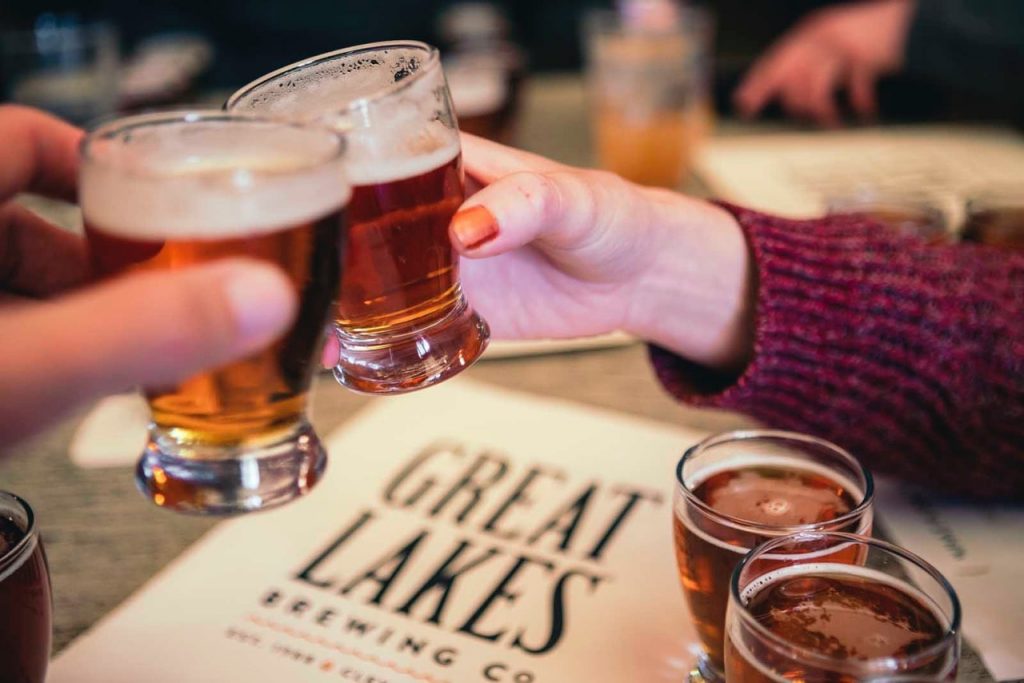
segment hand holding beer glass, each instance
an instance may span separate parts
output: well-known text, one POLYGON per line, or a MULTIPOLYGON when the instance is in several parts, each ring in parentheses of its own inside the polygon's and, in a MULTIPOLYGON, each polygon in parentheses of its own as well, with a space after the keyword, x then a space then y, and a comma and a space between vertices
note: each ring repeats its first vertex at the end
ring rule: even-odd
POLYGON ((325 124, 345 133, 348 149, 348 170, 354 186, 345 241, 345 261, 334 329, 341 349, 334 374, 342 385, 365 394, 400 393, 426 387, 455 375, 473 363, 484 352, 490 334, 485 323, 470 307, 459 284, 459 261, 448 234, 450 220, 465 198, 459 134, 438 51, 418 42, 386 42, 343 49, 285 67, 237 91, 225 105, 230 110, 325 124))
POLYGON ((881 541, 848 534, 812 532, 769 541, 746 557, 738 566, 730 580, 725 659, 726 679, 731 683, 773 683, 793 680, 850 682, 871 680, 954 681, 960 653, 960 609, 957 597, 949 583, 934 567, 910 552, 881 541), (838 555, 857 558, 855 562, 835 562, 838 555))
MULTIPOLYGON (((766 430, 727 433, 710 437, 689 449, 678 464, 674 524, 675 549, 681 582, 704 650, 691 680, 722 681, 724 633, 729 576, 745 554, 765 541, 796 532, 819 530, 871 533, 873 488, 871 476, 847 451, 825 441, 800 434, 766 430)), ((842 549, 830 557, 836 562, 854 562, 856 557, 841 557, 842 549)))
MULTIPOLYGON (((232 513, 268 508, 304 494, 320 479, 327 457, 305 414, 315 355, 340 276, 343 212, 351 194, 343 164, 343 141, 331 131, 219 112, 188 112, 134 116, 109 123, 89 134, 83 143, 80 196, 93 267, 100 277, 147 270, 175 269, 238 256, 277 265, 290 279, 299 297, 298 314, 286 335, 242 360, 194 376, 177 385, 145 388, 152 415, 147 446, 136 470, 139 487, 158 505, 183 512, 232 513)), ((224 319, 223 325, 245 323, 224 319)))

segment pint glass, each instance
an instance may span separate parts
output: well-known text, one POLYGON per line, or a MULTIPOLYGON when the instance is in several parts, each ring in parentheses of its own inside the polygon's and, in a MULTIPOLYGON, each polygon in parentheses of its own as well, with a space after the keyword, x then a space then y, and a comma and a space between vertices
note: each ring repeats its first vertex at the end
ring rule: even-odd
POLYGON ((690 679, 710 681, 722 679, 723 643, 729 576, 745 553, 769 539, 803 530, 835 530, 871 533, 873 486, 870 474, 848 453, 834 444, 809 436, 781 431, 741 431, 713 436, 690 448, 678 463, 675 500, 674 533, 676 556, 681 582, 704 651, 690 679))
POLYGON ((698 149, 710 134, 714 118, 709 86, 710 72, 709 62, 712 19, 703 9, 692 7, 677 7, 675 3, 638 3, 623 3, 620 11, 596 10, 587 14, 584 24, 587 86, 590 103, 592 133, 599 163, 602 167, 636 183, 678 189, 690 174, 698 149), (645 4, 665 12, 630 12, 630 8, 644 9, 645 4))
POLYGON ((731 577, 727 625, 725 668, 728 683, 770 683, 790 681, 915 681, 950 682, 955 680, 960 650, 960 610, 956 594, 943 576, 933 567, 910 552, 881 541, 848 534, 814 532, 775 539, 747 555, 731 577), (836 553, 857 558, 857 562, 835 562, 836 553))
POLYGON ((354 187, 346 236, 346 253, 335 325, 340 351, 334 375, 342 385, 365 394, 399 393, 426 387, 457 374, 475 361, 484 350, 490 333, 484 321, 471 309, 462 292, 458 276, 458 257, 447 234, 450 220, 464 199, 463 173, 457 124, 437 49, 417 42, 390 42, 353 47, 315 57, 273 72, 236 92, 225 105, 230 110, 330 125, 347 135, 349 173, 354 187))
POLYGON ((52 594, 46 556, 37 530, 33 511, 25 501, 15 495, 0 491, 0 681, 11 681, 21 683, 44 683, 50 653, 52 629, 52 594))
MULTIPOLYGON (((305 415, 308 390, 316 365, 314 358, 340 278, 343 212, 351 194, 343 164, 343 142, 334 132, 214 111, 144 115, 117 120, 92 132, 83 144, 80 196, 94 271, 103 278, 145 270, 179 269, 230 257, 258 259, 278 266, 292 282, 300 300, 296 320, 282 338, 241 360, 194 376, 176 385, 146 388, 152 415, 147 446, 136 471, 139 487, 158 505, 176 510, 206 513, 230 513, 266 508, 304 494, 320 479, 327 457, 305 415)), ((168 326, 187 324, 181 320, 166 320, 168 326)))

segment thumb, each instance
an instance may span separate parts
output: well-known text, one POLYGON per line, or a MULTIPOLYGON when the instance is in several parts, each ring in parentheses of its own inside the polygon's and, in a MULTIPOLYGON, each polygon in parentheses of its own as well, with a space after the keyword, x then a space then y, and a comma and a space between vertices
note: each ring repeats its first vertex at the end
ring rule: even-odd
POLYGON ((149 273, 126 277, 53 302, 22 307, 0 317, 5 334, 0 337, 0 387, 7 396, 0 407, 0 444, 24 436, 81 402, 136 385, 158 386, 177 383, 200 370, 220 365, 260 349, 284 333, 296 314, 296 293, 284 273, 269 264, 238 259, 172 272, 149 273))

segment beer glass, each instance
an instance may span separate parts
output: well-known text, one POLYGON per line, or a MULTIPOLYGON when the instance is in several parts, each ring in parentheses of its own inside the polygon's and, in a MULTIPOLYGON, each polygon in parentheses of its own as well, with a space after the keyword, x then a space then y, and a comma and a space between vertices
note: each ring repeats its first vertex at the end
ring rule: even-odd
POLYGON ((459 134, 452 104, 437 49, 418 42, 384 42, 343 49, 285 67, 242 88, 227 101, 226 109, 325 124, 345 132, 348 145, 348 169, 354 187, 346 236, 346 254, 334 329, 341 349, 334 373, 340 384, 358 392, 374 394, 399 393, 423 388, 447 379, 471 365, 485 349, 490 334, 485 323, 468 304, 458 281, 458 257, 447 234, 450 220, 465 198, 459 134))
POLYGON ((584 24, 587 86, 591 107, 591 126, 600 166, 642 185, 679 188, 689 175, 697 151, 704 139, 709 136, 713 123, 713 110, 709 87, 712 16, 699 8, 678 6, 670 2, 626 2, 619 11, 597 10, 588 13, 584 24))
POLYGON ((934 198, 925 194, 884 192, 869 190, 842 195, 836 195, 827 199, 828 215, 847 214, 857 214, 872 219, 901 236, 915 236, 931 244, 947 244, 955 241, 954 235, 950 230, 945 214, 934 198))
POLYGON ((965 242, 973 242, 1010 250, 1024 249, 1024 186, 1009 187, 1003 186, 976 191, 969 196, 966 205, 966 217, 962 237, 965 242))
POLYGON ((773 683, 777 681, 954 681, 960 653, 960 608, 954 589, 936 569, 912 553, 882 541, 849 534, 813 532, 775 539, 756 549, 740 562, 730 580, 725 666, 728 683, 773 683), (838 549, 857 558, 857 562, 835 562, 832 558, 838 549))
MULTIPOLYGON (((305 494, 320 479, 327 457, 306 416, 307 398, 318 348, 340 277, 343 213, 351 193, 344 170, 342 140, 332 131, 214 111, 142 115, 113 121, 89 134, 83 144, 80 197, 94 271, 102 277, 149 270, 176 269, 232 257, 258 259, 279 266, 292 282, 300 300, 296 321, 279 340, 241 360, 198 374, 174 386, 146 388, 152 416, 149 439, 137 469, 138 486, 157 505, 180 511, 227 514, 267 508, 305 494)), ((166 320, 169 326, 184 324, 182 320, 166 320)))
POLYGON ((687 450, 678 464, 674 511, 674 534, 676 557, 682 585, 703 649, 690 680, 716 681, 722 678, 724 628, 728 594, 728 577, 745 553, 767 540, 802 530, 839 530, 867 534, 871 531, 873 488, 871 476, 848 452, 829 442, 809 436, 782 431, 758 430, 726 433, 710 437, 687 450))
POLYGON ((50 652, 52 627, 51 623, 52 603, 51 587, 46 557, 35 523, 34 512, 25 501, 10 493, 0 492, 0 680, 22 683, 44 683, 50 652))

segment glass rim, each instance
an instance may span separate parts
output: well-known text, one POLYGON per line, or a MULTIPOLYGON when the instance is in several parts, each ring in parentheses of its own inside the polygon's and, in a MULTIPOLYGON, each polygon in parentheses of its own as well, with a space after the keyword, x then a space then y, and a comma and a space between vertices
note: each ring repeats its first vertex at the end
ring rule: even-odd
POLYGON ((712 435, 688 448, 678 462, 676 469, 676 490, 690 503, 716 522, 740 531, 780 537, 802 532, 824 531, 830 528, 837 528, 864 517, 873 504, 874 492, 874 482, 871 472, 847 450, 827 440, 801 433, 782 430, 758 429, 749 429, 724 432, 712 435), (864 488, 860 502, 851 510, 831 520, 795 525, 774 525, 748 521, 741 518, 719 512, 698 497, 686 483, 683 474, 684 467, 690 460, 713 447, 732 442, 742 442, 755 440, 786 440, 828 449, 851 464, 854 470, 860 472, 864 480, 864 488))
MULTIPOLYGON (((287 174, 313 170, 340 160, 346 152, 346 142, 343 135, 326 126, 245 113, 238 113, 219 109, 175 108, 125 116, 117 116, 101 121, 89 129, 79 144, 79 150, 82 162, 104 164, 103 160, 95 155, 92 148, 97 140, 139 128, 146 128, 164 125, 210 122, 233 122, 243 124, 258 124, 290 129, 312 134, 318 134, 331 141, 333 148, 329 153, 297 168, 289 167, 287 174)), ((163 177, 158 173, 150 173, 136 169, 124 169, 125 173, 137 176, 163 177)), ((275 173, 263 171, 266 176, 275 173)))
POLYGON ((26 516, 26 526, 23 537, 13 546, 0 556, 0 583, 6 578, 2 575, 10 566, 33 548, 37 535, 35 512, 25 499, 9 491, 0 490, 0 500, 6 499, 22 508, 26 516))
POLYGON ((395 94, 411 87, 441 66, 441 58, 439 49, 425 42, 414 40, 393 40, 368 43, 346 47, 312 56, 285 66, 263 75, 241 87, 229 96, 222 107, 224 111, 233 112, 241 100, 256 91, 286 75, 296 73, 327 62, 369 52, 376 52, 388 49, 410 48, 424 51, 427 56, 422 66, 405 78, 386 85, 369 95, 351 100, 344 105, 345 110, 351 111, 364 108, 370 104, 395 94))
MULTIPOLYGON (((729 581, 729 604, 737 604, 739 617, 760 636, 769 641, 772 646, 780 647, 813 664, 822 664, 846 671, 852 668, 859 670, 891 670, 892 667, 878 666, 895 661, 908 665, 937 654, 954 643, 959 636, 962 616, 960 602, 955 590, 943 574, 921 557, 904 548, 880 539, 852 533, 823 531, 805 531, 773 539, 760 545, 746 554, 739 562, 733 571, 729 581), (782 544, 805 540, 818 540, 830 538, 874 547, 911 563, 934 580, 950 600, 951 612, 948 625, 941 639, 924 649, 902 658, 880 657, 858 660, 840 659, 796 645, 773 633, 760 623, 750 612, 740 598, 739 583, 742 571, 754 561, 782 544)), ((901 579, 902 583, 913 586, 913 581, 901 579)))
POLYGON ((681 32, 687 33, 709 29, 714 25, 715 19, 714 13, 705 7, 694 5, 681 5, 674 8, 675 18, 663 27, 638 26, 626 21, 619 10, 606 7, 595 7, 587 10, 583 17, 583 22, 585 30, 597 33, 621 35, 643 35, 656 36, 675 35, 681 32))
POLYGON ((1024 208, 1024 183, 1011 184, 1005 183, 988 186, 971 188, 963 194, 964 209, 968 217, 980 211, 1009 208, 1024 208))

